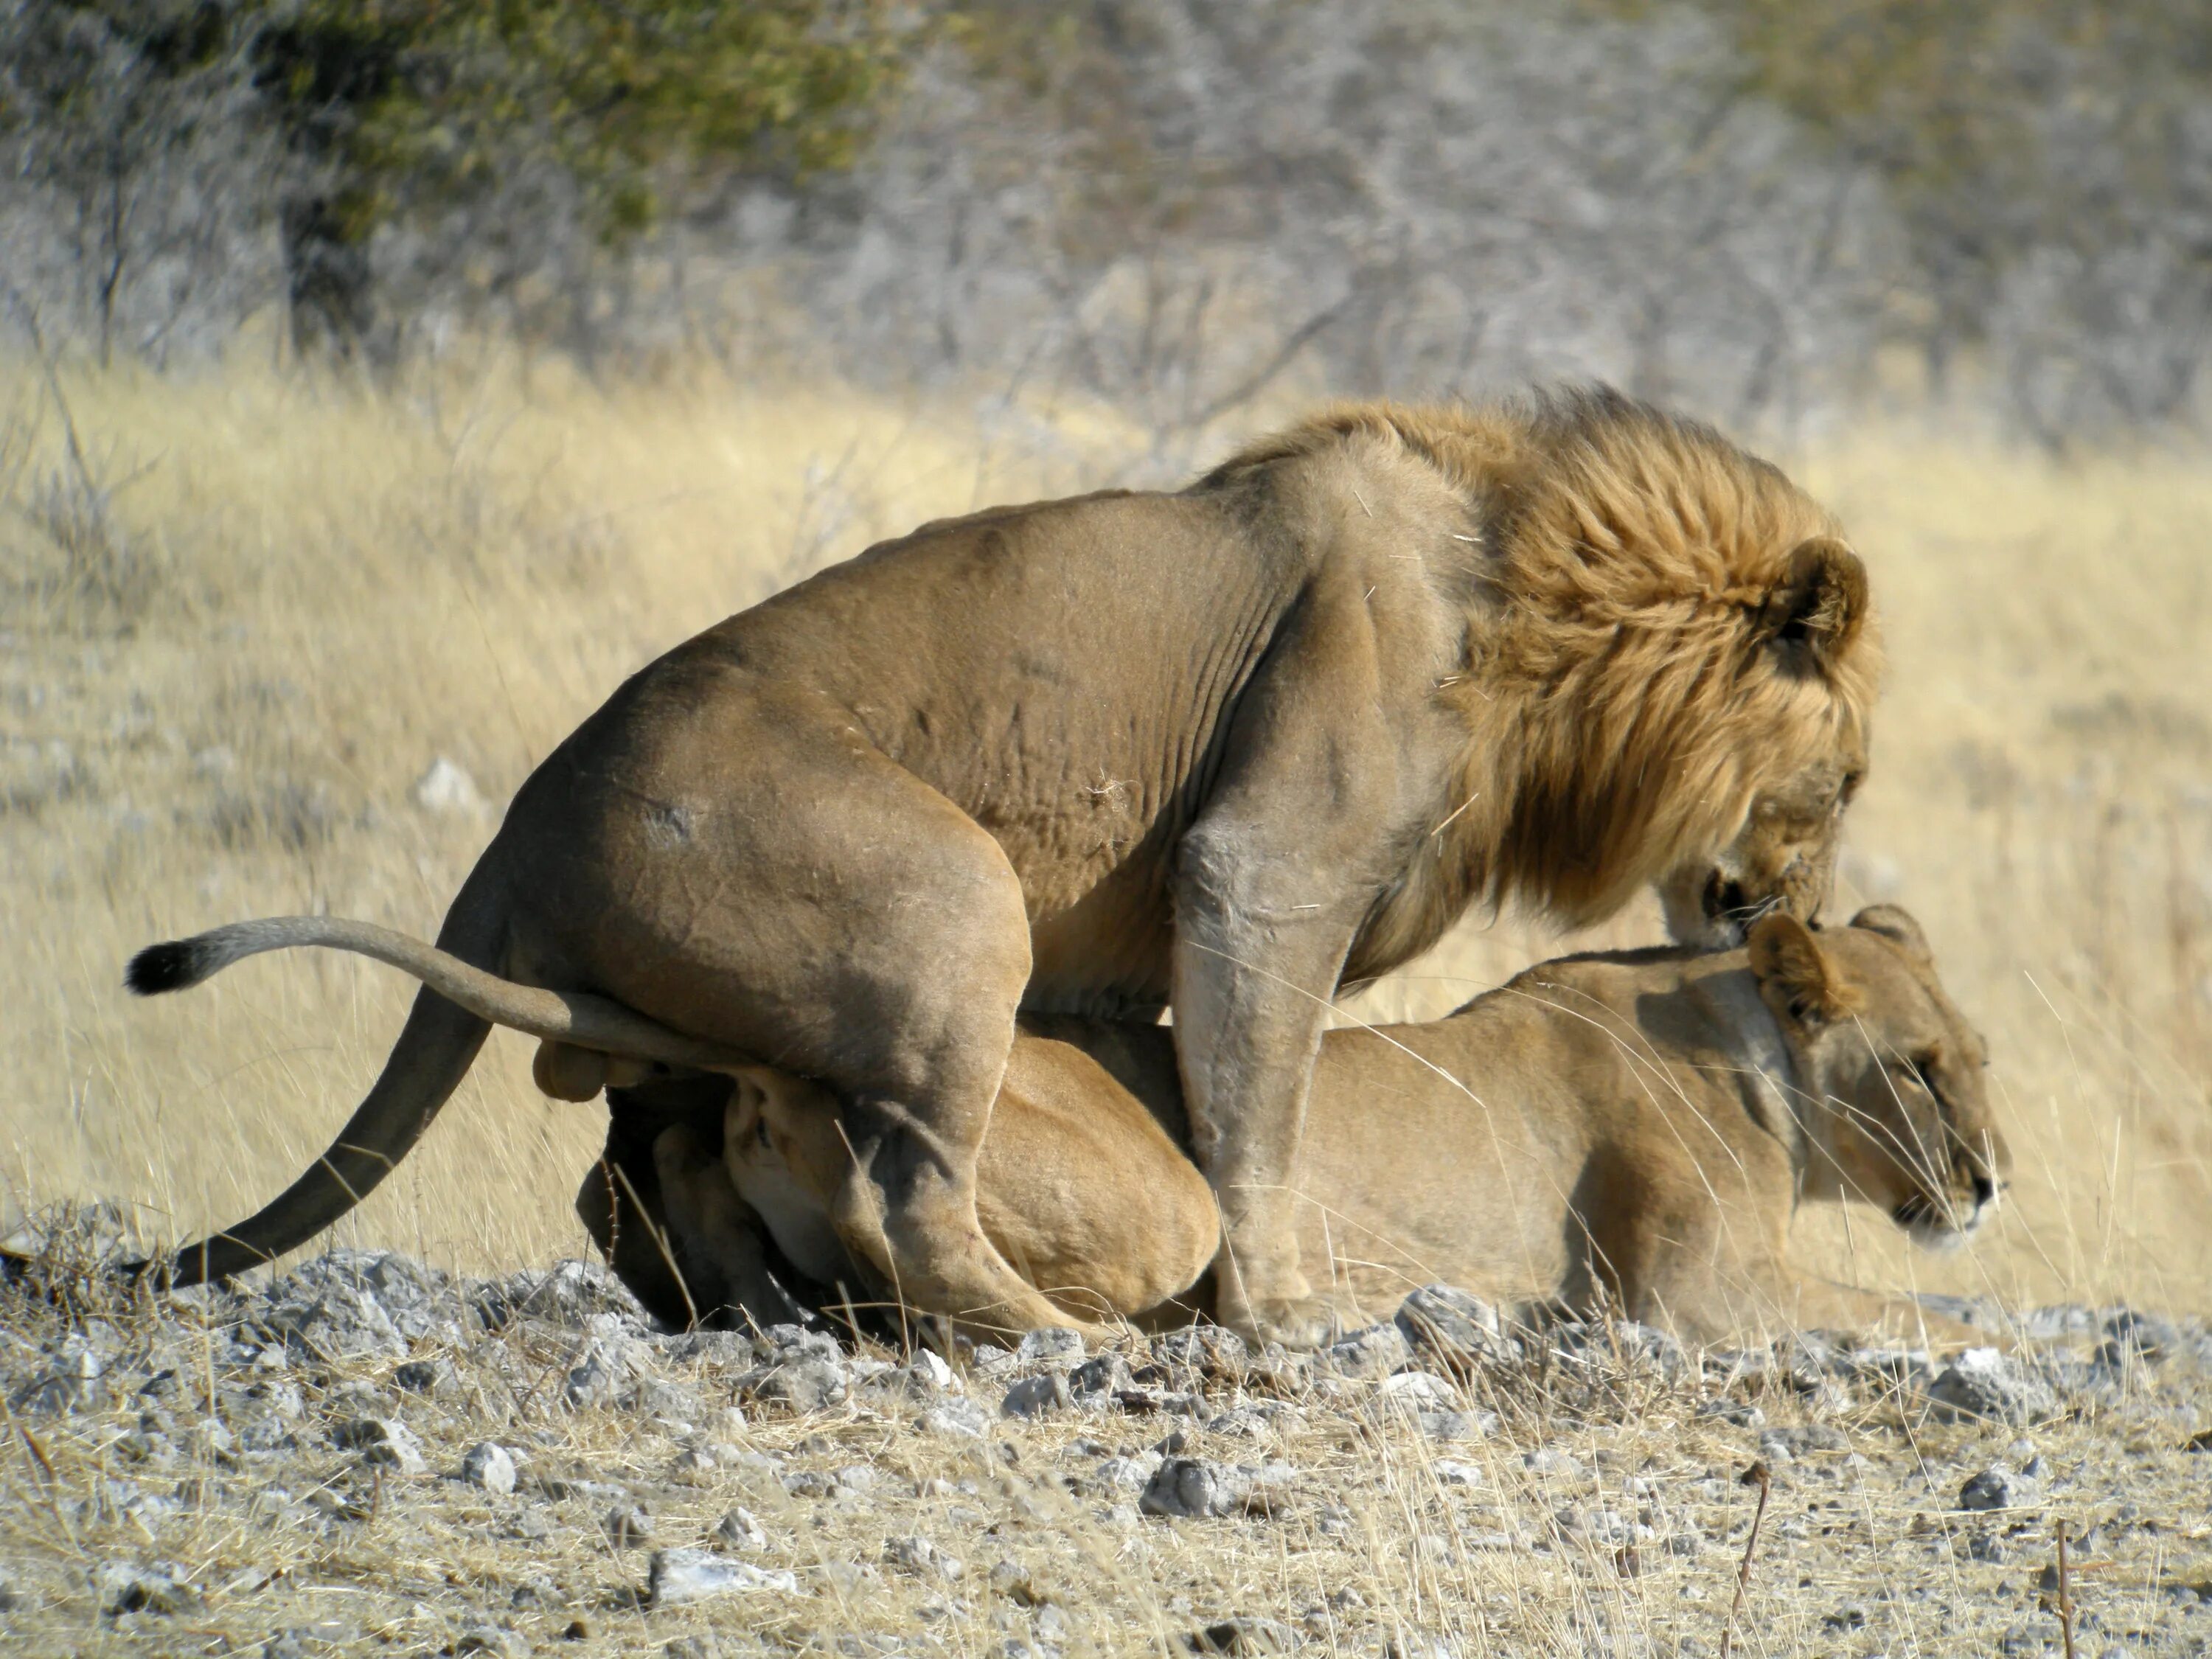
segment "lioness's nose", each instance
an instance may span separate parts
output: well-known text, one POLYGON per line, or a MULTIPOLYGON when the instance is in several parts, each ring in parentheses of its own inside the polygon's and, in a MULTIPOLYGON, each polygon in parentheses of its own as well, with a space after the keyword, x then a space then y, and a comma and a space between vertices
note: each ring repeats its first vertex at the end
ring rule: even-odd
POLYGON ((1978 1172, 1972 1176, 1972 1189, 1978 1207, 1985 1206, 1993 1201, 1996 1196, 1997 1188, 1995 1180, 1988 1174, 1978 1172))

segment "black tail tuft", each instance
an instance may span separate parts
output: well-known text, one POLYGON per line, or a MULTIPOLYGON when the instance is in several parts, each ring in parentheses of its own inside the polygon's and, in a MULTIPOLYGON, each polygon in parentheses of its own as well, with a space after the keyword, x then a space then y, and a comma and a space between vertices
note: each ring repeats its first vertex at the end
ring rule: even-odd
POLYGON ((155 944, 141 951, 131 958, 126 969, 125 983, 130 991, 143 997, 188 988, 199 983, 222 964, 219 954, 206 949, 198 939, 187 939, 155 944))

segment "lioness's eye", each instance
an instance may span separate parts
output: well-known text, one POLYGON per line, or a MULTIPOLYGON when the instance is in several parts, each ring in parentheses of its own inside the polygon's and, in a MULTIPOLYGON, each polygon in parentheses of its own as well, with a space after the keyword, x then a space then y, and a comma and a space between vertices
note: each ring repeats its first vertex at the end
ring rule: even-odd
POLYGON ((1934 1100, 1940 1109, 1947 1106, 1942 1091, 1937 1085, 1934 1073, 1934 1056, 1923 1056, 1911 1059, 1908 1062, 1911 1080, 1934 1100))

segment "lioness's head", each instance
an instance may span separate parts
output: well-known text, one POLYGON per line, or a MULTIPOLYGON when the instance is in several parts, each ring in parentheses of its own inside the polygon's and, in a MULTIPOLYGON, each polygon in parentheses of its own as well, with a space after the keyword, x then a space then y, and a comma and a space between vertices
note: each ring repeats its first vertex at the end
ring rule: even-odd
POLYGON ((724 1113, 723 1158, 726 1173, 737 1194, 758 1214, 781 1251, 799 1271, 823 1284, 834 1284, 845 1271, 846 1252, 824 1204, 852 1158, 840 1132, 836 1097, 820 1083, 767 1068, 743 1067, 731 1072, 734 1087, 724 1113))
POLYGON ((1893 905, 1862 909, 1847 928, 1815 933, 1791 915, 1778 912, 1760 919, 1751 929, 1748 957, 1763 999, 1783 1028, 1805 1097, 1798 1113, 1814 1146, 1805 1183, 1807 1196, 1860 1199, 1880 1206, 1922 1244, 1949 1245, 1972 1233, 1998 1202, 2009 1157, 1990 1109, 1984 1077, 1985 1046, 1939 984, 1926 939, 1911 916, 1893 905))

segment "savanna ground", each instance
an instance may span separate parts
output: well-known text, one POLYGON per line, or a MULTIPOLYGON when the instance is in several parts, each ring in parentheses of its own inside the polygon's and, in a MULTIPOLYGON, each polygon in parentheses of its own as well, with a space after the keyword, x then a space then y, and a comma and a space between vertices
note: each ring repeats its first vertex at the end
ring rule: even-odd
MULTIPOLYGON (((204 377, 48 374, 21 359, 0 365, 0 1206, 18 1215, 66 1197, 123 1200, 153 1233, 185 1235, 255 1208, 319 1152, 382 1060, 411 988, 386 969, 315 952, 252 963, 204 993, 146 1005, 120 993, 120 966, 138 945, 242 916, 324 909, 430 934, 506 795, 558 738, 650 653, 876 538, 986 502, 1182 476, 1233 434, 1158 446, 1105 410, 696 380, 604 388, 507 360, 434 370, 380 391, 239 362, 204 377), (417 788, 441 757, 475 787, 417 788)), ((1841 514, 1873 571, 1892 658, 1874 775, 1852 814, 1839 913, 1873 898, 1903 902, 1925 925, 1952 992, 1986 1034, 2016 1170, 2005 1207, 1968 1252, 1914 1255, 1873 1212, 1808 1214, 1796 1244, 1807 1271, 1860 1285, 1974 1297, 2013 1310, 2053 1304, 2212 1311, 2212 476, 2197 451, 2054 462, 1899 421, 1810 441, 1778 456, 1841 514)), ((1080 1642, 1141 1651, 1203 1620, 1249 1611, 1287 1619, 1346 1586, 1474 1652, 1716 1633, 1730 1565, 1691 1552, 1650 1575, 1602 1577, 1606 1549, 1421 1556, 1431 1451, 1351 1436, 1318 1411, 1313 1439, 1281 1453, 1342 1493, 1349 1531, 1176 1522, 1133 1554, 1121 1529, 1083 1544, 1080 1642)), ((568 1203, 604 1120, 535 1094, 520 1041, 499 1036, 418 1153, 329 1241, 486 1274, 588 1253, 568 1203)), ((1959 1555, 1856 1558, 1846 1537, 1788 1565, 1736 1641, 1752 1650, 1972 1651, 1984 1638, 1911 1613, 1912 1588, 1949 1597, 2021 1574, 1959 1555), (1899 1591, 1884 1620, 1822 1626, 1872 1575, 1899 1591)), ((1084 1528, 1016 1492, 995 1454, 903 1441, 849 1409, 831 1430, 757 1413, 746 1444, 822 1462, 862 1439, 927 1501, 1064 1541, 1084 1528)), ((457 1514, 433 1529, 315 1555, 383 1609, 348 1631, 437 1648, 441 1595, 498 1578, 490 1534, 457 1514)), ((1512 1455, 1562 1436, 1599 1467, 1715 1480, 1750 1449, 1675 1404, 1505 1414, 1512 1455)), ((1429 1018, 1560 945, 1648 940, 1657 924, 1641 908, 1591 939, 1474 927, 1348 1006, 1346 1017, 1429 1018)), ((2103 1454, 2138 1510, 2203 1511, 2203 1476, 2154 1473, 2177 1441, 2111 1410, 2067 1431, 2082 1505, 2103 1454)), ((843 1593, 777 1613, 779 1639, 909 1627, 960 1653, 1017 1638, 982 1613, 922 1622, 894 1597, 862 1621, 843 1593)), ((86 1548, 103 1522, 68 1511, 25 1442, 6 1453, 7 1547, 86 1548)), ((1952 1507, 1958 1472, 2011 1437, 1891 1425, 1875 1469, 1922 1480, 1920 1509, 1952 1507)), ((260 1611, 122 1626, 55 1602, 54 1650, 244 1641, 260 1611)), ((575 1458, 666 1462, 619 1413, 576 1419, 521 1411, 575 1458)), ((2185 1527, 2103 1589, 2153 1602, 2194 1548, 2185 1527)), ((918 1526, 834 1503, 821 1516, 840 1559, 918 1526)), ((586 1620, 607 1651, 673 1639, 619 1609, 586 1620)), ((572 1553, 608 1582, 641 1577, 587 1527, 572 1553)), ((207 1559, 253 1556, 237 1526, 195 1521, 207 1559)), ((1077 1428, 1017 1448, 1031 1488, 1077 1428)), ((1913 1524, 1901 1498, 1860 1503, 1873 1534, 1913 1524)), ((317 1386, 390 1386, 340 1366, 317 1386)), ((827 1559, 803 1515, 787 1541, 827 1559)), ((61 1480, 94 1468, 53 1452, 61 1480)), ((559 1636, 550 1614, 516 1639, 559 1636)))

